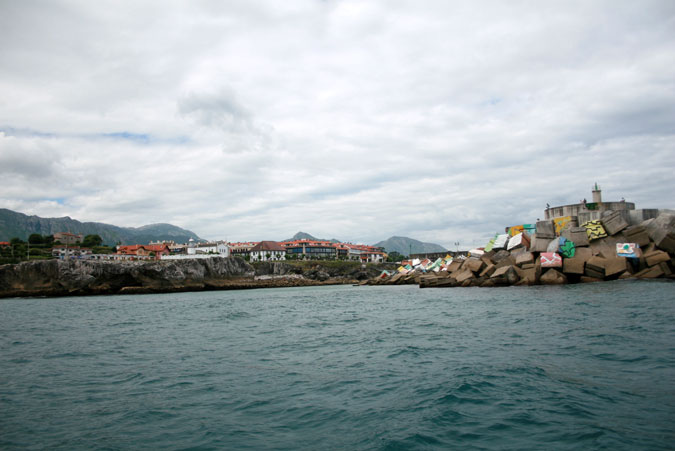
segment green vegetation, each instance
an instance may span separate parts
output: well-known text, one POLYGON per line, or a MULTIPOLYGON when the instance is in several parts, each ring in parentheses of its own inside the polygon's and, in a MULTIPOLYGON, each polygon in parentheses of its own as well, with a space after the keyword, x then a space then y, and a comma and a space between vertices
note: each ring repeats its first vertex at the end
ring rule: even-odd
POLYGON ((37 234, 31 234, 28 239, 28 242, 16 237, 12 238, 9 245, 0 247, 0 264, 10 264, 28 260, 42 260, 52 258, 51 251, 52 245, 54 240, 52 236, 44 236, 37 234))
POLYGON ((102 238, 98 235, 96 234, 89 234, 91 235, 86 235, 81 243, 83 247, 91 248, 99 246, 101 246, 103 242, 102 238))
POLYGON ((408 256, 400 254, 399 252, 394 251, 390 253, 389 253, 387 258, 387 262, 399 262, 408 258, 408 256))

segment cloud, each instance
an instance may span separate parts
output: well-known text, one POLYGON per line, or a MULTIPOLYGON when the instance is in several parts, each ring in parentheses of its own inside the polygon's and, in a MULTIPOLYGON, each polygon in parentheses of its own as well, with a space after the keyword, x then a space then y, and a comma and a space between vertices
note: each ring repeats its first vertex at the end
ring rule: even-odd
POLYGON ((641 207, 674 208, 671 168, 675 167, 675 42, 673 2, 653 0, 637 4, 604 1, 541 4, 487 1, 475 4, 433 1, 421 6, 415 2, 302 1, 288 3, 263 0, 160 5, 132 2, 4 2, 0 8, 0 152, 0 204, 26 213, 136 226, 154 222, 173 222, 208 238, 249 239, 285 239, 301 229, 320 236, 372 243, 397 234, 451 246, 458 241, 470 247, 506 226, 536 220, 547 204, 566 204, 589 196, 592 183, 599 182, 607 199, 625 198, 641 207))

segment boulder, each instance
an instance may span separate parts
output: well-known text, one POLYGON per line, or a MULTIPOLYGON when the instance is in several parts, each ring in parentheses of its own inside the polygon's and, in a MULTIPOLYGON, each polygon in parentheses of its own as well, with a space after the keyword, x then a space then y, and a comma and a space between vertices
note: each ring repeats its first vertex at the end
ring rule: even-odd
POLYGON ((559 285, 567 283, 567 277, 556 269, 549 269, 545 272, 544 272, 540 278, 540 283, 546 285, 559 285))
POLYGON ((583 283, 588 283, 601 282, 604 280, 601 278, 587 276, 583 276, 580 278, 580 282, 583 283))

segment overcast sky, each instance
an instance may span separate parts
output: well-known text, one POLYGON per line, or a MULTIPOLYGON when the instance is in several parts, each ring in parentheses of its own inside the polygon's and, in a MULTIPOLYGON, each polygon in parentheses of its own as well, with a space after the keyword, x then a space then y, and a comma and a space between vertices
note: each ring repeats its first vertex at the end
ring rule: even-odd
POLYGON ((0 1, 0 206, 29 214, 135 226, 164 221, 190 229, 203 238, 237 240, 286 239, 300 230, 322 237, 370 244, 397 234, 460 249, 480 244, 506 226, 536 221, 546 206, 573 203, 590 196, 593 183, 601 185, 604 200, 627 199, 641 208, 675 208, 675 1, 660 1, 284 1, 21 1, 0 1))

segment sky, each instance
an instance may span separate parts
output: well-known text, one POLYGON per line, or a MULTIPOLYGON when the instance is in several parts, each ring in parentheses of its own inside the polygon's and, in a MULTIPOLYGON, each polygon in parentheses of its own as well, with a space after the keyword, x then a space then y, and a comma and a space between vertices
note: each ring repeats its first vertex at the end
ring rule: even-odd
POLYGON ((134 227, 161 221, 189 229, 206 239, 283 240, 302 230, 318 237, 372 244, 396 234, 459 249, 481 245, 506 226, 532 222, 543 216, 546 205, 564 205, 591 198, 592 184, 599 183, 606 201, 635 201, 637 208, 675 208, 675 1, 649 1, 317 1, 18 1, 0 0, 0 207, 44 217, 63 217, 134 227))

